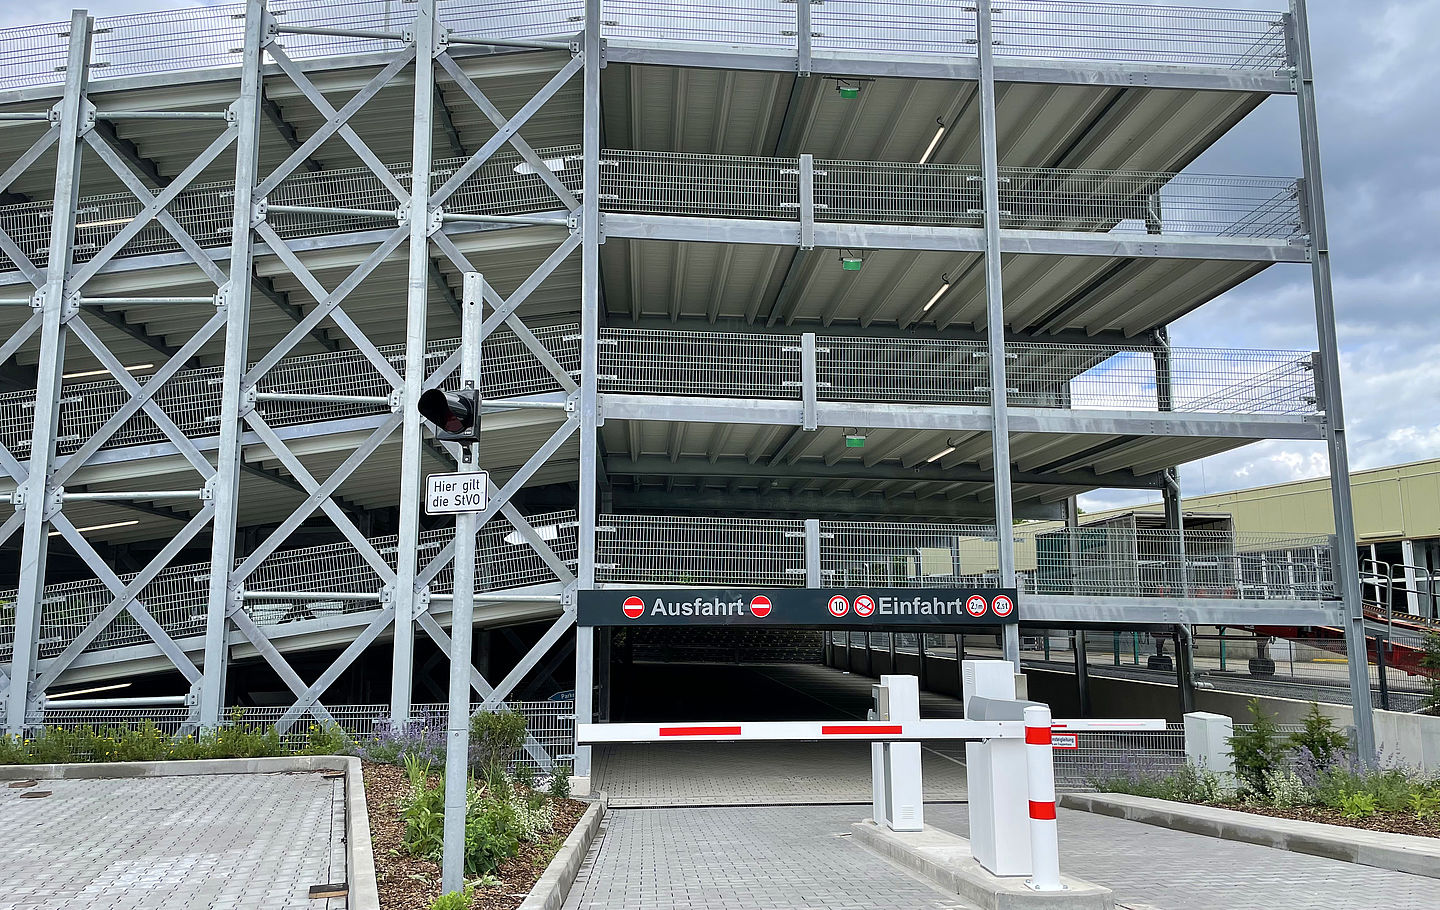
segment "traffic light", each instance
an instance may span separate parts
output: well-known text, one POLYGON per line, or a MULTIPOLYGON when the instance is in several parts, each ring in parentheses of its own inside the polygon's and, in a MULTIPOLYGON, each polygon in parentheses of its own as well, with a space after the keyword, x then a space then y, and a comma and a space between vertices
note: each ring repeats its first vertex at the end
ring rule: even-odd
POLYGON ((466 444, 478 442, 480 429, 480 395, 478 389, 468 388, 453 392, 436 389, 427 390, 419 397, 418 408, 421 415, 437 427, 436 435, 439 440, 466 444))

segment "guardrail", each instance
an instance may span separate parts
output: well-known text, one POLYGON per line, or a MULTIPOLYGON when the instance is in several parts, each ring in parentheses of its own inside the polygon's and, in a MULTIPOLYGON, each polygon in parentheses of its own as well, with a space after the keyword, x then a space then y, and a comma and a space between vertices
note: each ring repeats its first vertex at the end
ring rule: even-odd
MULTIPOLYGON (((1018 343, 1007 344, 1011 407, 1300 415, 1317 413, 1311 355, 1302 352, 1018 343), (1159 380, 1164 373, 1170 375, 1170 393, 1159 380)), ((599 371, 601 392, 800 400, 801 396, 800 336, 657 330, 605 329, 601 331, 599 371)), ((867 338, 822 335, 816 338, 818 400, 990 406, 987 346, 977 341, 867 338)), ((306 393, 321 388, 336 396, 387 397, 395 391, 359 351, 347 350, 284 359, 258 384, 264 393, 306 393)), ((561 391, 561 387, 514 335, 501 327, 483 345, 483 394, 490 399, 561 391)), ((65 455, 81 447, 130 397, 114 379, 64 385, 61 395, 57 452, 65 455)), ((155 400, 188 437, 203 438, 216 434, 215 393, 220 380, 219 367, 182 371, 156 393, 155 400)), ((273 427, 318 423, 381 412, 380 405, 263 401, 256 408, 273 427)), ((0 394, 0 443, 21 457, 27 456, 33 422, 34 391, 0 394)), ((579 370, 578 326, 552 326, 535 330, 536 337, 565 369, 579 370)), ((130 420, 104 445, 107 449, 165 441, 165 433, 143 412, 130 420)), ((425 359, 432 370, 458 348, 456 338, 430 341, 425 359)), ((403 345, 379 347, 379 352, 398 370, 403 366, 403 345)), ((458 388, 458 376, 449 377, 444 387, 458 388)))
MULTIPOLYGON (((1281 178, 1059 169, 1001 168, 1001 227, 1007 229, 1296 241, 1302 234, 1298 180, 1281 178)), ((801 205, 798 159, 605 150, 601 154, 600 205, 608 213, 799 221, 801 205)), ((983 224, 979 168, 962 165, 815 160, 813 198, 816 222, 918 225, 979 228, 983 224)), ((522 167, 518 154, 499 153, 469 177, 446 203, 447 214, 526 215, 559 209, 560 203, 537 175, 522 167)), ((398 210, 394 195, 366 168, 301 173, 288 178, 266 198, 269 205, 376 211, 398 210)), ((166 211, 203 247, 225 246, 230 243, 232 183, 210 183, 179 194, 166 211)), ((143 210, 141 202, 129 193, 82 197, 78 203, 74 257, 82 262, 95 254, 143 210)), ((266 218, 281 237, 292 239, 398 227, 397 218, 274 211, 266 218)), ((42 260, 48 248, 52 202, 43 200, 0 207, 0 225, 33 262, 42 260)), ((151 221, 123 246, 122 257, 179 251, 180 247, 162 224, 151 221)), ((577 147, 542 149, 543 158, 557 163, 555 176, 576 195, 582 191, 577 147)), ((463 158, 436 161, 433 176, 442 181, 464 164, 463 158)), ((401 185, 409 189, 409 168, 389 165, 401 185)), ((0 255, 0 273, 15 267, 0 255)))
MULTIPOLYGON (((1283 18, 1276 12, 1056 0, 994 3, 996 55, 1002 58, 1090 63, 1175 65, 1273 73, 1289 65, 1283 18)), ((243 4, 227 4, 214 7, 96 18, 93 80, 173 72, 181 59, 187 72, 234 66, 243 35, 243 4)), ((607 0, 602 5, 602 34, 610 40, 796 49, 798 5, 790 0, 607 0)), ((810 4, 811 45, 817 51, 854 51, 973 57, 977 32, 974 8, 946 0, 831 0, 810 4)), ((444 24, 463 36, 542 39, 574 35, 584 26, 582 0, 537 0, 520 5, 509 0, 441 0, 439 14, 444 24)), ((0 30, 0 89, 60 83, 64 60, 66 23, 47 23, 0 30)), ((376 0, 330 0, 324 3, 276 1, 270 11, 285 25, 400 32, 414 20, 414 6, 376 0)), ((394 43, 368 39, 286 34, 282 41, 291 58, 315 59, 394 50, 394 43)))
MULTIPOLYGON (((1333 599, 1333 549, 1329 538, 1269 533, 1187 531, 1182 559, 1176 532, 1118 529, 1030 532, 1020 527, 1015 534, 1022 589, 1030 593, 1146 597, 1186 596, 1248 601, 1333 599)), ((597 582, 661 587, 665 585, 806 586, 805 521, 797 520, 638 515, 600 515, 597 527, 597 582)), ((819 521, 820 584, 833 587, 999 587, 996 528, 992 525, 819 521)), ((269 626, 375 609, 374 601, 345 600, 344 594, 375 594, 383 582, 347 542, 279 551, 266 560, 244 584, 247 591, 303 591, 337 595, 334 600, 247 601, 245 607, 257 624, 269 626)), ((173 638, 203 635, 210 566, 199 563, 166 568, 137 597, 173 638)), ((555 581, 555 576, 506 521, 496 518, 481 529, 477 545, 477 591, 499 591, 555 581)), ((98 580, 49 584, 41 610, 40 656, 57 655, 113 597, 98 580)), ((573 565, 578 556, 576 512, 562 511, 530 516, 531 523, 561 559, 573 565)), ((94 650, 144 643, 149 638, 127 613, 116 619, 88 648, 94 650)), ((0 591, 0 659, 8 659, 13 640, 15 590, 0 591)), ((423 563, 450 539, 449 529, 423 532, 417 558, 423 563)), ((395 566, 397 537, 384 535, 371 541, 390 565, 395 566)), ((452 579, 447 570, 430 585, 434 592, 447 592, 452 579)))

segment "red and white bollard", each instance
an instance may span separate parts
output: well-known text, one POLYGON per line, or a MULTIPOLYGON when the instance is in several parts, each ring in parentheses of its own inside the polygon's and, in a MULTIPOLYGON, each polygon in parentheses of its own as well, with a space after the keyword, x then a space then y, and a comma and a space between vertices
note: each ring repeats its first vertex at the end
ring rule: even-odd
POLYGON ((1059 872, 1058 837, 1051 729, 1052 721, 1050 707, 1042 705, 1024 708, 1024 721, 1028 786, 1032 872, 1025 884, 1034 891, 1065 891, 1059 872))

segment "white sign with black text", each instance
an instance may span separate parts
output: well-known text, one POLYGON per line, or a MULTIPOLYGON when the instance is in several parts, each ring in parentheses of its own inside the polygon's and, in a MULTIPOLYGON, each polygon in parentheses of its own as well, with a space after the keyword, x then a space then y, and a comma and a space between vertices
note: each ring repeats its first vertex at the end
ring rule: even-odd
POLYGON ((465 473, 427 474, 425 508, 426 515, 477 513, 484 511, 488 501, 488 471, 465 473))

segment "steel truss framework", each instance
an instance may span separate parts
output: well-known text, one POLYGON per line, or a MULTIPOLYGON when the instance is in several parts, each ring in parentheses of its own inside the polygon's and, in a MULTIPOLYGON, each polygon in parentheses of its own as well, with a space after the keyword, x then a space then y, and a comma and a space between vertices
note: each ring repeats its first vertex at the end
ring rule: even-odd
MULTIPOLYGON (((799 226, 675 215, 604 214, 601 196, 601 73, 607 61, 600 0, 584 0, 583 26, 573 40, 480 39, 449 30, 437 14, 437 0, 418 0, 412 24, 402 32, 285 26, 261 0, 247 0, 238 97, 224 110, 192 115, 217 131, 212 144, 157 192, 146 187, 144 168, 112 144, 87 91, 91 22, 82 12, 72 18, 63 97, 50 113, 32 116, 42 135, 0 178, 0 193, 55 148, 55 208, 46 263, 31 262, 14 238, 0 230, 0 247, 34 288, 31 316, 0 349, 7 358, 35 336, 40 343, 35 420, 28 464, 0 445, 0 466, 17 484, 14 513, 0 526, 0 541, 23 534, 14 655, 4 675, 7 730, 23 730, 50 685, 117 616, 128 613, 194 687, 190 727, 220 723, 227 654, 237 640, 252 645, 295 696, 280 725, 285 729, 305 715, 332 720, 320 698, 361 653, 387 632, 393 636, 392 719, 409 719, 416 627, 448 652, 449 636, 429 608, 443 597, 430 589, 453 559, 454 541, 425 563, 417 563, 421 462, 447 451, 424 438, 415 406, 421 392, 445 382, 458 368, 458 352, 427 370, 428 291, 436 252, 458 272, 477 272, 455 238, 481 228, 547 224, 558 229, 554 252, 506 299, 484 284, 484 336, 505 325, 563 390, 563 403, 550 398, 528 406, 564 409, 560 424, 493 496, 477 527, 501 515, 555 576, 555 584, 529 598, 554 605, 560 614, 525 657, 496 684, 471 667, 471 683, 484 706, 499 706, 574 626, 574 591, 596 586, 597 499, 603 480, 599 432, 605 419, 792 425, 800 435, 824 426, 899 426, 988 432, 994 465, 1012 465, 1010 433, 1134 432, 1148 434, 1324 437, 1334 478, 1348 476, 1304 1, 1294 0, 1283 24, 1294 78, 1154 67, 1157 84, 1239 91, 1292 91, 1298 98, 1304 166, 1302 213, 1309 244, 1068 234, 1004 229, 995 103, 996 81, 1104 82, 1125 76, 1114 67, 996 63, 992 2, 978 0, 974 12, 977 52, 973 63, 841 61, 812 48, 809 3, 797 4, 794 52, 762 54, 624 43, 612 58, 665 65, 796 71, 802 77, 833 70, 979 82, 982 229, 815 224, 812 160, 799 157, 799 226), (980 252, 983 258, 990 407, 815 402, 812 350, 801 404, 600 393, 600 243, 610 237, 980 252), (1008 405, 1002 252, 1066 255, 1160 256, 1312 262, 1320 349, 1315 362, 1324 418, 1291 424, 1185 415, 1036 413, 1008 405), (204 505, 134 579, 123 583, 64 513, 65 500, 119 501, 136 495, 64 487, 124 423, 141 413, 154 422, 198 475, 194 489, 163 492, 172 498, 193 497, 204 505), (278 592, 247 588, 246 584, 300 524, 321 512, 384 585, 372 594, 346 596, 374 604, 367 623, 329 667, 307 683, 244 608, 258 599, 328 597, 334 592, 278 592), (283 435, 259 413, 261 380, 307 337, 332 346, 340 336, 353 346, 392 390, 380 398, 389 410, 326 478, 311 473, 283 435), (384 211, 273 204, 269 197, 293 173, 319 170, 321 145, 342 141, 393 199, 396 226, 343 239, 368 251, 348 275, 328 288, 302 260, 303 243, 280 235, 269 216, 373 218, 384 211), (100 306, 129 302, 214 308, 214 315, 145 382, 133 379, 86 322, 100 306), (83 288, 148 224, 160 224, 216 288, 213 298, 87 298, 83 288), (40 666, 37 642, 48 538, 62 535, 113 594, 112 600, 57 657, 40 666), (207 526, 213 543, 202 662, 197 666, 136 597, 207 526), (103 428, 72 455, 57 455, 58 407, 65 346, 73 335, 131 396, 103 428), (203 345, 224 332, 219 448, 213 466, 153 399, 203 345), (565 443, 579 435, 578 561, 567 564, 510 501, 565 443), (263 442, 306 495, 303 502, 243 559, 236 560, 242 436, 263 442), (398 556, 393 565, 369 540, 335 494, 339 486, 396 434, 401 444, 398 556), (563 367, 518 314, 519 307, 567 258, 580 255, 579 381, 563 367), (82 150, 88 148, 140 203, 142 212, 84 263, 72 250, 82 150), (447 212, 446 204, 466 180, 501 151, 517 155, 554 197, 532 215, 482 215, 447 212), (235 192, 228 262, 212 259, 167 209, 207 166, 234 149, 235 192), (346 310, 347 298, 403 247, 407 266, 404 369, 396 369, 346 310), (508 119, 467 73, 462 60, 476 49, 569 51, 553 76, 508 119), (348 101, 336 107, 284 47, 287 34, 362 39, 384 49, 365 54, 378 71, 348 101), (317 302, 266 352, 249 351, 253 261, 260 243, 317 302), (521 128, 576 78, 583 102, 580 191, 567 186, 520 134, 521 128), (409 87, 414 114, 408 183, 386 167, 353 126, 362 109, 387 87, 409 87), (449 112, 435 105, 441 73, 496 131, 438 186, 432 185, 432 133, 437 121, 453 135, 449 112), (291 153, 269 173, 260 172, 259 124, 276 116, 265 82, 288 79, 324 121, 306 140, 285 132, 291 153)), ((1373 744, 1349 486, 1333 483, 1339 583, 1346 620, 1359 745, 1373 744)), ((1001 585, 1016 581, 1011 471, 992 471, 1001 585)), ((595 646, 592 629, 575 628, 576 720, 591 721, 595 646)), ((1178 487, 1165 484, 1173 526, 1179 526, 1178 487)), ((589 774, 588 746, 575 754, 575 774, 589 774)), ((1175 601, 1186 617, 1203 614, 1204 603, 1175 601)), ((548 768, 551 757, 532 739, 529 753, 548 768)), ((1018 637, 1007 635, 1006 654, 1018 660, 1018 637)), ((320 391, 287 398, 324 404, 320 391)))

